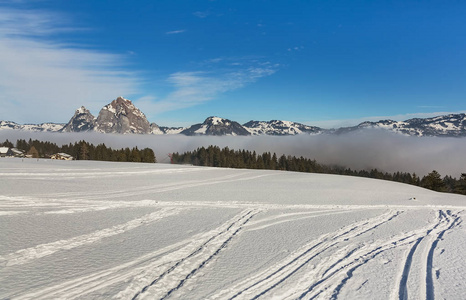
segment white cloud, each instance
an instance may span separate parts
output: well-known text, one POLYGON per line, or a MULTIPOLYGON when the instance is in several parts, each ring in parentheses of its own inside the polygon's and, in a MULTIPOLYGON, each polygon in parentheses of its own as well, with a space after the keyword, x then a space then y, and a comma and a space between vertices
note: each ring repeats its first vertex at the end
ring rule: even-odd
POLYGON ((320 163, 330 165, 339 165, 358 170, 376 168, 385 172, 416 172, 420 177, 433 170, 437 170, 441 175, 451 175, 458 178, 463 173, 466 162, 464 151, 466 144, 466 139, 460 138, 409 137, 379 130, 357 132, 344 135, 328 135, 268 136, 234 136, 198 136, 190 137, 182 135, 121 135, 90 133, 66 133, 60 134, 44 132, 36 132, 4 130, 0 132, 0 141, 9 140, 14 142, 18 139, 35 139, 54 142, 60 145, 83 140, 96 144, 103 143, 110 147, 117 148, 137 146, 141 148, 149 147, 153 149, 159 162, 170 162, 166 153, 192 151, 201 146, 217 145, 222 148, 226 146, 236 150, 245 149, 259 153, 266 152, 274 152, 280 156, 281 154, 299 156, 315 159, 320 163))
POLYGON ((186 30, 173 30, 175 31, 170 31, 166 32, 167 35, 178 34, 186 32, 186 30))
POLYGON ((193 15, 199 18, 205 18, 211 14, 210 12, 206 11, 197 11, 193 13, 193 15))
POLYGON ((246 68, 226 71, 222 72, 177 72, 170 75, 167 81, 176 89, 166 97, 157 102, 146 103, 137 103, 143 108, 158 114, 162 112, 175 110, 190 107, 204 103, 213 99, 222 93, 238 89, 246 85, 254 82, 263 77, 272 75, 277 71, 278 65, 270 65, 265 66, 261 65, 257 66, 251 66, 246 68))
POLYGON ((1 8, 0 13, 0 102, 2 106, 0 113, 0 120, 10 120, 21 123, 29 122, 43 122, 50 121, 65 122, 72 116, 74 109, 84 104, 91 110, 98 109, 115 95, 128 95, 136 92, 138 79, 133 73, 122 71, 121 62, 126 60, 124 56, 85 49, 52 40, 53 34, 61 32, 79 30, 66 25, 64 16, 45 11, 27 11, 1 8))

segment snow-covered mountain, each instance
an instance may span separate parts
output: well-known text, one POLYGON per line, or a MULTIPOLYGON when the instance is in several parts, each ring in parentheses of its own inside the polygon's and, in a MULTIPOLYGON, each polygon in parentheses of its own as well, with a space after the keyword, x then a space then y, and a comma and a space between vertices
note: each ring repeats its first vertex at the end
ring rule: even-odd
POLYGON ((21 130, 39 132, 57 132, 61 130, 64 126, 66 124, 54 123, 31 124, 23 124, 25 125, 20 124, 10 121, 0 121, 0 130, 21 130))
POLYGON ((18 124, 14 122, 8 121, 0 121, 0 129, 5 130, 9 130, 7 129, 14 130, 20 130, 23 125, 18 124))
POLYGON ((74 115, 67 124, 46 123, 21 125, 10 121, 0 121, 0 130, 8 129, 13 130, 60 132, 70 132, 95 131, 103 133, 135 134, 152 134, 156 135, 173 134, 181 134, 190 136, 197 135, 231 135, 235 136, 256 135, 277 135, 282 136, 287 135, 310 134, 342 134, 367 129, 381 129, 412 136, 433 136, 466 137, 466 114, 452 114, 430 118, 415 118, 404 121, 384 120, 376 122, 363 122, 356 126, 333 129, 326 129, 294 122, 281 120, 263 121, 250 121, 242 125, 234 121, 218 117, 209 117, 202 123, 196 124, 186 128, 180 127, 165 127, 149 122, 143 112, 136 107, 131 101, 121 96, 102 108, 97 119, 84 107, 77 109, 74 115))
POLYGON ((180 132, 182 134, 191 136, 192 135, 217 135, 215 136, 224 135, 230 135, 235 136, 242 135, 240 136, 250 135, 251 133, 241 125, 234 121, 217 117, 209 117, 202 123, 193 125, 190 127, 180 132))
POLYGON ((326 131, 320 127, 310 126, 299 123, 289 121, 273 120, 271 121, 250 121, 242 125, 253 135, 294 135, 306 133, 307 134, 320 134, 326 131))
POLYGON ((159 126, 155 123, 151 123, 150 126, 150 133, 153 134, 157 135, 170 134, 178 134, 182 131, 186 129, 187 128, 181 127, 169 127, 159 126))
POLYGON ((109 104, 103 107, 99 113, 96 122, 97 126, 96 131, 104 133, 116 133, 125 134, 129 133, 146 134, 151 133, 151 127, 145 115, 129 100, 122 97, 118 97, 109 104))
POLYGON ((166 127, 160 126, 162 127, 159 127, 161 131, 165 134, 179 134, 184 130, 188 128, 183 127, 166 127))
POLYGON ((83 106, 76 110, 74 116, 70 120, 60 131, 65 132, 74 132, 93 131, 96 126, 96 120, 94 116, 83 106))
POLYGON ((466 114, 462 113, 463 114, 452 114, 430 118, 415 118, 404 121, 383 120, 376 122, 365 122, 353 127, 347 127, 336 129, 334 133, 341 134, 369 128, 383 129, 411 136, 439 136, 462 137, 466 137, 466 114))

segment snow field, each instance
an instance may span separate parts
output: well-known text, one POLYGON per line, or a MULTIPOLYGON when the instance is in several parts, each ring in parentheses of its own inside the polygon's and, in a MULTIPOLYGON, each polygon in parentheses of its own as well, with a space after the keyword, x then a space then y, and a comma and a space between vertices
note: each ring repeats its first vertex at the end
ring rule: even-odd
POLYGON ((465 279, 466 275, 466 236, 462 222, 466 205, 464 196, 438 193, 398 183, 352 177, 270 171, 220 169, 170 165, 92 162, 62 162, 42 160, 0 159, 0 299, 323 299, 460 299, 466 292, 465 279))

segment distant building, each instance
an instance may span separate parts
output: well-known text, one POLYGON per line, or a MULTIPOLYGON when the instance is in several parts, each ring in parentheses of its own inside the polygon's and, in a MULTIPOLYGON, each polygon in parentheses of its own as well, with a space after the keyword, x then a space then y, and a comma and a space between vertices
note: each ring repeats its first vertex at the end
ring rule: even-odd
POLYGON ((9 149, 11 148, 5 147, 0 147, 0 157, 4 157, 9 156, 10 151, 9 149))
POLYGON ((0 157, 25 157, 25 156, 24 152, 16 148, 0 147, 0 157))
POLYGON ((51 159, 64 160, 74 160, 74 157, 68 154, 64 153, 56 153, 51 156, 51 159))

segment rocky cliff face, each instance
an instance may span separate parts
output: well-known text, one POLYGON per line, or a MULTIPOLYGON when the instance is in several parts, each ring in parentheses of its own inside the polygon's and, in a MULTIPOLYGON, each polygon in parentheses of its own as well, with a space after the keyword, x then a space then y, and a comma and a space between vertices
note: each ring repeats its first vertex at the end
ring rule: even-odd
POLYGON ((93 131, 96 126, 96 120, 94 116, 83 106, 76 110, 74 116, 70 120, 60 131, 63 132, 76 132, 93 131))
POLYGON ((122 97, 118 97, 109 104, 103 107, 98 116, 96 123, 96 131, 106 133, 115 133, 126 134, 130 133, 143 134, 147 134, 151 133, 151 127, 146 117, 139 109, 135 107, 131 101, 122 97))

